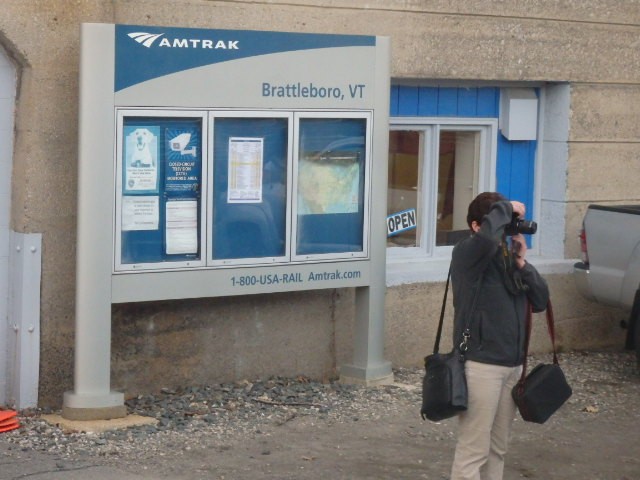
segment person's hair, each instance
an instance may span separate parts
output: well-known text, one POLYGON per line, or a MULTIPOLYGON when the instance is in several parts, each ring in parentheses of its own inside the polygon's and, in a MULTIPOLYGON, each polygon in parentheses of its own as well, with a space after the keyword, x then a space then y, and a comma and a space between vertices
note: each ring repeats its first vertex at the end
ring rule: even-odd
POLYGON ((506 200, 506 198, 501 194, 497 192, 484 192, 480 194, 469 204, 467 218, 468 227, 471 228, 472 222, 475 221, 480 224, 484 216, 489 213, 492 204, 498 201, 506 200))

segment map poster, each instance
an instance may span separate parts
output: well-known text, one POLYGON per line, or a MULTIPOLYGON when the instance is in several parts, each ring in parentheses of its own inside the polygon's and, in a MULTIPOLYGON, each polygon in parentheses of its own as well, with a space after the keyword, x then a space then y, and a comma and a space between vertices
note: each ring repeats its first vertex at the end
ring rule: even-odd
POLYGON ((195 127, 167 127, 165 131, 166 145, 165 152, 165 182, 164 189, 166 193, 189 192, 195 193, 200 190, 201 176, 201 160, 200 129, 195 127))
POLYGON ((124 150, 123 154, 124 172, 124 193, 158 193, 158 165, 160 128, 156 126, 146 126, 126 125, 124 129, 124 150))
POLYGON ((228 162, 228 184, 227 201, 230 203, 260 203, 262 200, 262 181, 264 142, 262 138, 232 137, 229 139, 228 162))
POLYGON ((358 152, 335 152, 330 155, 316 156, 307 156, 300 159, 298 170, 298 202, 297 207, 298 215, 357 213, 360 205, 360 193, 361 169, 358 152))

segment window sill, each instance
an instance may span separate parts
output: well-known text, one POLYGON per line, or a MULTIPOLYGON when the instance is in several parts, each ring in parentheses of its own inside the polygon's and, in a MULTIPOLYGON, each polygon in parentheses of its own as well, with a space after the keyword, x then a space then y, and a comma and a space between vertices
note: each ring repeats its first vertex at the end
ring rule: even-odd
MULTIPOLYGON (((392 287, 406 284, 421 283, 433 283, 446 281, 448 271, 450 262, 450 258, 446 258, 442 257, 417 259, 415 257, 411 259, 405 258, 388 258, 386 268, 386 287, 392 287)), ((569 274, 573 272, 573 266, 577 259, 569 259, 553 258, 535 255, 528 255, 527 259, 542 275, 569 274)))

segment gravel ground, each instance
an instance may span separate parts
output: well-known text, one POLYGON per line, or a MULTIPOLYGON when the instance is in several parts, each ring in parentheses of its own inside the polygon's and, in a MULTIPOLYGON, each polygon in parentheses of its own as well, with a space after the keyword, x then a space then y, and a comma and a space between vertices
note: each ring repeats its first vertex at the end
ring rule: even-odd
POLYGON ((242 381, 231 384, 189 387, 176 390, 164 389, 154 395, 142 395, 125 401, 128 413, 157 418, 157 424, 98 433, 66 431, 41 419, 40 415, 52 412, 40 410, 20 412, 21 429, 5 434, 7 440, 23 449, 33 449, 55 454, 63 459, 86 454, 101 456, 126 456, 129 460, 151 458, 159 452, 179 445, 186 450, 201 445, 205 436, 208 444, 215 438, 222 446, 234 439, 261 432, 261 428, 274 425, 278 427, 298 417, 309 417, 329 423, 351 422, 380 417, 383 410, 402 408, 420 401, 418 386, 421 381, 422 371, 417 369, 394 369, 397 384, 370 388, 334 382, 323 384, 302 376, 295 378, 272 377, 266 380, 242 381))
MULTIPOLYGON (((380 427, 403 433, 402 442, 413 441, 440 446, 442 453, 451 450, 455 437, 455 424, 452 419, 436 424, 419 420, 420 391, 423 369, 394 369, 396 384, 369 388, 332 382, 320 383, 305 377, 246 380, 231 384, 186 387, 178 390, 163 389, 154 395, 146 395, 126 400, 129 413, 157 418, 157 424, 97 433, 66 431, 43 420, 40 415, 51 412, 36 410, 20 411, 21 429, 0 434, 0 445, 5 444, 5 455, 18 454, 32 451, 54 456, 61 465, 81 461, 97 465, 117 465, 137 473, 156 471, 158 478, 244 478, 237 468, 250 458, 270 456, 278 446, 265 440, 287 430, 278 427, 298 425, 301 431, 316 426, 319 431, 334 431, 344 441, 345 432, 366 426, 374 433, 380 427), (218 476, 214 476, 202 456, 198 457, 199 468, 185 474, 187 458, 205 450, 221 453, 217 460, 218 476), (236 452, 244 457, 237 460, 228 459, 229 469, 239 473, 226 477, 222 474, 225 458, 236 452), (184 477, 171 473, 180 463, 184 477), (256 441, 256 451, 251 453, 247 444, 256 441), (395 421, 400 425, 397 429, 383 423, 395 421), (174 465, 161 468, 162 458, 174 465)), ((541 428, 552 429, 561 422, 565 432, 578 433, 598 417, 612 416, 613 422, 606 420, 614 434, 631 436, 621 444, 631 444, 636 452, 640 441, 640 378, 636 369, 635 355, 630 352, 576 352, 561 354, 558 358, 575 393, 560 412, 541 428), (624 426, 634 421, 636 426, 625 433, 624 426), (622 418, 612 413, 625 411, 630 417, 622 418), (617 417, 622 425, 614 423, 617 417)), ((589 478, 630 480, 640 478, 640 459, 627 464, 620 475, 589 478)), ((515 423, 522 441, 539 438, 536 427, 519 420, 515 423)), ((404 470, 399 466, 397 475, 337 476, 332 478, 445 478, 441 472, 438 476, 402 476, 404 470)), ((536 475, 536 468, 516 462, 514 467, 522 478, 544 478, 543 469, 536 475)), ((576 449, 568 439, 548 437, 544 440, 556 448, 576 449)), ((326 478, 302 475, 298 472, 289 476, 283 468, 271 478, 326 478)), ((549 360, 550 355, 530 358, 529 366, 549 360)), ((433 461, 442 472, 450 457, 433 461)), ((296 453, 299 459, 314 461, 315 456, 296 453)), ((407 459, 406 463, 422 464, 422 460, 407 459)), ((299 444, 301 440, 287 440, 291 443, 299 444)))

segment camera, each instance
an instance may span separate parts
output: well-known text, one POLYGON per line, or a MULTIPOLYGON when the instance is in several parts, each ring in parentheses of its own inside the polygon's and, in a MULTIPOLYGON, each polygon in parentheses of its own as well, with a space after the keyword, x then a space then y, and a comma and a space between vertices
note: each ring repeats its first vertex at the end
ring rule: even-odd
POLYGON ((517 214, 513 214, 512 219, 510 224, 505 227, 505 234, 509 236, 520 234, 535 234, 537 230, 537 223, 533 221, 524 220, 519 218, 517 214))

